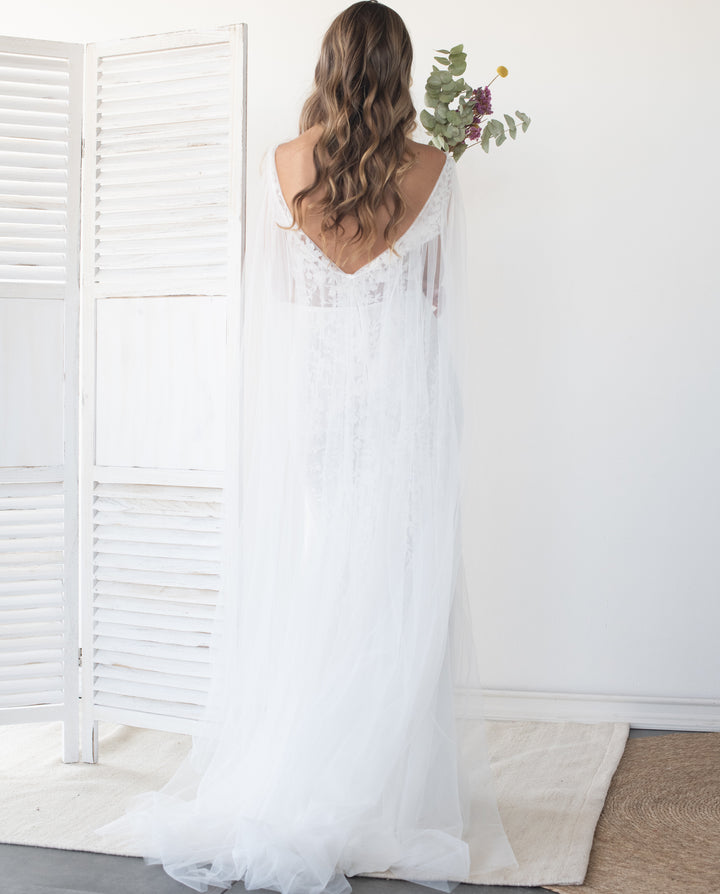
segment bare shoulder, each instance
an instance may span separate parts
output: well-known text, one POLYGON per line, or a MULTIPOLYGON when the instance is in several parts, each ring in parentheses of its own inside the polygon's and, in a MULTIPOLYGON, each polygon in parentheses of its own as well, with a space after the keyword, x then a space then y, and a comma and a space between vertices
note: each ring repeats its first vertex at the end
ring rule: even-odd
POLYGON ((284 197, 288 203, 294 195, 314 180, 315 172, 312 149, 319 136, 319 128, 315 126, 302 133, 298 137, 277 145, 275 153, 275 163, 278 177, 284 197))
POLYGON ((409 141, 409 149, 415 156, 417 163, 417 167, 423 169, 436 176, 441 172, 446 162, 447 154, 433 145, 409 141))
POLYGON ((408 152, 415 157, 415 162, 403 179, 401 187, 411 215, 418 213, 430 196, 446 163, 448 156, 442 151, 431 145, 409 141, 407 148, 408 152))
POLYGON ((298 172, 298 169, 308 169, 308 164, 314 173, 314 165, 312 161, 312 151, 319 135, 320 128, 316 126, 304 132, 294 139, 278 144, 275 154, 277 167, 280 174, 285 173, 291 175, 298 172))

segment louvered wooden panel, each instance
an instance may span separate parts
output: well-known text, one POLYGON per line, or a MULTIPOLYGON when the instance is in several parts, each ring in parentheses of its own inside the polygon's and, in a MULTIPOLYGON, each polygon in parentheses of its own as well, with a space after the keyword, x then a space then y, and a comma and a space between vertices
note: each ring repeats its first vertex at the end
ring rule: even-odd
POLYGON ((236 461, 226 470, 225 456, 239 454, 238 394, 242 256, 244 251, 246 26, 127 39, 87 47, 84 217, 93 224, 84 230, 84 414, 82 430, 81 513, 86 518, 81 537, 81 571, 83 598, 83 760, 98 759, 98 721, 110 721, 192 734, 203 711, 209 687, 208 652, 221 582, 226 573, 226 519, 238 515, 236 461))
POLYGON ((78 760, 78 374, 80 187, 83 51, 79 45, 0 36, 0 723, 63 720, 63 760, 78 760))
POLYGON ((0 483, 0 707, 63 706, 63 677, 64 619, 63 556, 64 536, 63 481, 0 483))
POLYGON ((71 58, 0 50, 0 281, 7 283, 43 284, 47 294, 51 285, 65 285, 67 278, 68 173, 71 153, 70 112, 71 58))
POLYGON ((231 44, 227 42, 205 45, 179 46, 138 53, 98 56, 97 69, 95 263, 93 276, 105 295, 182 294, 226 294, 228 281, 228 223, 231 126, 230 108, 233 64, 231 44))
POLYGON ((220 488, 114 483, 97 483, 93 501, 94 552, 94 601, 93 612, 94 664, 94 702, 98 718, 103 716, 102 708, 123 709, 127 714, 152 714, 157 724, 164 727, 163 718, 197 718, 208 689, 208 646, 220 582, 222 493, 220 488))

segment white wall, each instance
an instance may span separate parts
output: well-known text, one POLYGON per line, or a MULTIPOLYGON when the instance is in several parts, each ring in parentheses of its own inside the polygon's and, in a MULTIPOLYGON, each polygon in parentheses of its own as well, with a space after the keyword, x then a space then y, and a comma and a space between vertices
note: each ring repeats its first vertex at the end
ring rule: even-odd
MULTIPOLYGON (((720 277, 712 249, 717 241, 718 177, 715 164, 720 126, 715 109, 720 67, 716 50, 720 8, 710 0, 612 0, 592 4, 575 0, 509 0, 494 4, 460 0, 442 17, 430 0, 399 0, 393 5, 408 23, 416 50, 415 91, 419 106, 433 48, 464 41, 469 54, 468 82, 484 84, 499 63, 508 66, 511 76, 495 83, 495 111, 524 110, 534 118, 529 132, 486 156, 476 147, 460 161, 476 281, 472 333, 475 365, 469 406, 475 462, 468 492, 467 558, 475 625, 489 689, 592 694, 662 702, 709 699, 713 722, 720 724, 720 491, 720 277)), ((250 216, 258 200, 257 166, 267 145, 295 136, 300 106, 309 88, 322 32, 345 3, 272 1, 251 4, 221 0, 112 0, 25 0, 24 4, 4 4, 1 30, 6 34, 82 41, 245 21, 249 26, 250 216)))

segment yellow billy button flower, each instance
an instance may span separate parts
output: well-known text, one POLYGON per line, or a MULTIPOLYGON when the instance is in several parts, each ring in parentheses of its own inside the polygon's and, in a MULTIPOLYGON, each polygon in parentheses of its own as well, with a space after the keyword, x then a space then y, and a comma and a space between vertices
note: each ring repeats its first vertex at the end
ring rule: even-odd
POLYGON ((508 75, 508 69, 504 66, 499 66, 496 70, 498 75, 499 75, 504 78, 508 75))

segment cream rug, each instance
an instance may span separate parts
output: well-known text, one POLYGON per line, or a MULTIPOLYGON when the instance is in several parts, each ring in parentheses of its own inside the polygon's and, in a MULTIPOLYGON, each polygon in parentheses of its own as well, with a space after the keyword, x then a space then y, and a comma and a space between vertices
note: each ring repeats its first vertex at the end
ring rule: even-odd
MULTIPOLYGON (((467 755, 488 747, 496 786, 501 817, 519 863, 519 869, 486 873, 471 871, 468 883, 516 885, 580 884, 585 877, 594 831, 613 775, 624 750, 629 730, 627 723, 595 723, 496 721, 477 722, 461 719, 461 746, 467 755)), ((107 722, 99 723, 99 763, 64 764, 60 758, 61 724, 57 722, 0 727, 0 842, 110 853, 129 853, 121 848, 112 849, 92 831, 122 813, 135 793, 157 789, 168 779, 190 748, 190 736, 141 729, 107 722)), ((472 826, 468 835, 471 857, 481 853, 483 842, 474 840, 472 826)), ((393 878, 392 874, 372 873, 374 877, 393 878)))
POLYGON ((720 891, 720 732, 689 732, 630 739, 614 777, 597 828, 586 877, 582 886, 573 888, 547 885, 552 891, 568 894, 716 894, 720 891))

